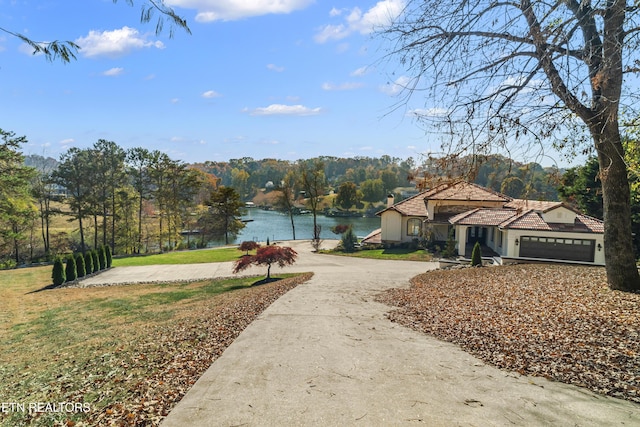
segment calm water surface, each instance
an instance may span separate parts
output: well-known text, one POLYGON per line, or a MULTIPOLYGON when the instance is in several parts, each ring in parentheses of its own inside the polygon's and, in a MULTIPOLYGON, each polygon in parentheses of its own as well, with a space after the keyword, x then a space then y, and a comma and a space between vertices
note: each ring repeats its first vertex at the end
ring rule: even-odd
MULTIPOLYGON (((293 240, 291 222, 288 215, 273 211, 266 211, 254 208, 245 210, 246 214, 242 216, 242 220, 251 220, 241 232, 234 243, 239 243, 246 240, 265 241, 268 237, 271 241, 280 240, 293 240)), ((372 231, 380 227, 380 218, 348 218, 326 217, 322 215, 317 215, 317 222, 321 227, 321 239, 335 239, 340 237, 331 232, 331 228, 339 224, 352 224, 355 234, 359 237, 364 237, 372 231)), ((306 215, 294 216, 296 239, 300 240, 313 238, 313 217, 310 213, 306 215)))

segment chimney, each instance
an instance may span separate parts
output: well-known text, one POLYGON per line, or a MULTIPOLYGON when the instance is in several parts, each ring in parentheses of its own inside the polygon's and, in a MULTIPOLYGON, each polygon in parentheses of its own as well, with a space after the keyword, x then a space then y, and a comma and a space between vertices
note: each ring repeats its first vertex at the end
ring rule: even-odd
POLYGON ((394 195, 392 194, 388 194, 387 197, 387 208, 388 208, 394 205, 394 195))

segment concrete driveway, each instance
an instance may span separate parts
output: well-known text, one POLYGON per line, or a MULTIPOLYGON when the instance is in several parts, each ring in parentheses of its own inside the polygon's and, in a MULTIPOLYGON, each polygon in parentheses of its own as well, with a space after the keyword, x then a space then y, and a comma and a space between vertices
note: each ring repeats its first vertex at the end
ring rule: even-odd
MULTIPOLYGON (((436 266, 431 263, 369 260, 310 253, 309 242, 289 242, 300 254, 298 262, 284 271, 314 271, 312 280, 290 291, 274 303, 255 320, 205 373, 163 422, 163 426, 398 426, 402 425, 449 426, 577 426, 640 425, 640 405, 595 394, 581 388, 534 377, 526 377, 491 367, 455 346, 390 322, 384 317, 390 307, 374 302, 374 295, 387 288, 407 286, 410 278, 436 266)), ((231 264, 214 266, 216 274, 229 275, 231 264)), ((248 274, 264 274, 264 269, 253 268, 248 274)), ((168 272, 179 272, 175 265, 168 272)))

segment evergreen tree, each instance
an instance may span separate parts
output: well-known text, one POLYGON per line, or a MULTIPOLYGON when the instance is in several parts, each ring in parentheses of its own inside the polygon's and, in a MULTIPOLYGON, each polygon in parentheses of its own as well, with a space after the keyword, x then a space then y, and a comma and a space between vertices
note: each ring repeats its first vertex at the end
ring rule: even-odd
POLYGON ((85 262, 84 257, 81 253, 77 253, 75 258, 76 260, 76 267, 77 277, 80 278, 84 277, 86 275, 85 262))
POLYGON ((72 281, 77 279, 77 267, 75 259, 73 255, 69 255, 66 260, 65 271, 66 281, 72 281))
POLYGON ((101 270, 101 267, 99 257, 97 252, 95 249, 90 251, 93 264, 93 268, 92 272, 97 272, 101 270))
POLYGON ((112 265, 112 256, 111 247, 108 245, 105 246, 106 264, 106 268, 110 268, 112 265))
POLYGON ((471 266, 482 266, 482 252, 481 247, 479 242, 476 242, 473 248, 472 253, 471 262, 471 266))
POLYGON ((100 270, 106 269, 107 268, 106 249, 105 250, 106 245, 101 245, 98 250, 98 253, 100 265, 100 270))
POLYGON ((54 262, 52 274, 52 278, 54 286, 59 286, 63 284, 66 280, 65 270, 62 259, 59 257, 57 257, 54 262))
POLYGON ((94 272, 94 268, 93 257, 90 251, 84 254, 85 274, 88 275, 93 273, 94 272))

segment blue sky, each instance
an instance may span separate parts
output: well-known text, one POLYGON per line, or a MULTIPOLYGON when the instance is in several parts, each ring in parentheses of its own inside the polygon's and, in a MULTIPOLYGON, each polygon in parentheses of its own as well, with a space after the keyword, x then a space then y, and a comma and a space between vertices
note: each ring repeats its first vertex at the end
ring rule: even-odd
POLYGON ((42 56, 36 56, 20 41, 0 32, 0 127, 26 136, 30 143, 22 148, 26 154, 38 154, 57 158, 70 147, 88 147, 99 139, 111 140, 126 148, 138 146, 164 151, 173 158, 188 162, 219 161, 243 157, 297 160, 322 155, 418 158, 423 151, 438 151, 439 141, 429 139, 408 112, 414 109, 433 108, 417 96, 397 109, 399 85, 404 78, 398 65, 381 59, 386 52, 379 38, 372 37, 372 30, 386 24, 402 10, 403 0, 342 0, 336 4, 320 0, 166 0, 188 22, 193 35, 177 29, 172 39, 166 30, 157 37, 154 23, 140 24, 140 1, 132 8, 123 0, 44 1, 0 0, 0 26, 38 41, 71 40, 82 46, 77 60, 67 64, 46 61, 42 56))

